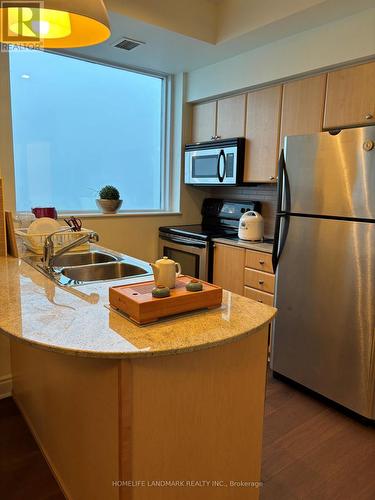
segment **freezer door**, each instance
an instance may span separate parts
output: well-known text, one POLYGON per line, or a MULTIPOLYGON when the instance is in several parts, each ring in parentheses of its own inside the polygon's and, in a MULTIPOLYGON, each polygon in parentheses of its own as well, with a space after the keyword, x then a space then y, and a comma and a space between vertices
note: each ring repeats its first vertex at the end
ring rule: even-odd
POLYGON ((338 217, 343 217, 375 219, 375 127, 365 127, 361 128, 343 130, 335 136, 327 132, 311 135, 286 137, 285 143, 286 171, 290 190, 290 207, 287 207, 284 199, 283 209, 293 213, 323 215, 338 217))
POLYGON ((375 300, 375 223, 354 222, 291 216, 289 220, 289 228, 285 246, 279 262, 276 284, 276 305, 278 312, 273 329, 271 369, 369 418, 374 418, 374 366, 375 300))

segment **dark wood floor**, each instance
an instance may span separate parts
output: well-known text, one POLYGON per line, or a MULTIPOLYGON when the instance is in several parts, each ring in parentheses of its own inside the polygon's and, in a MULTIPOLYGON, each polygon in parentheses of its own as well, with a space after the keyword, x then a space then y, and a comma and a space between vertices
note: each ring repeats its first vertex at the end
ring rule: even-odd
MULTIPOLYGON (((261 491, 261 500, 375 500, 375 428, 364 425, 291 386, 274 379, 270 375, 267 387, 262 478, 265 484, 261 491)), ((63 500, 63 496, 46 463, 16 406, 11 398, 0 400, 0 500, 63 500)))
POLYGON ((0 500, 65 500, 45 460, 27 427, 17 407, 11 398, 0 400, 0 500))
POLYGON ((307 394, 268 375, 264 431, 262 478, 264 485, 261 491, 261 500, 375 500, 375 428, 361 423, 307 394))

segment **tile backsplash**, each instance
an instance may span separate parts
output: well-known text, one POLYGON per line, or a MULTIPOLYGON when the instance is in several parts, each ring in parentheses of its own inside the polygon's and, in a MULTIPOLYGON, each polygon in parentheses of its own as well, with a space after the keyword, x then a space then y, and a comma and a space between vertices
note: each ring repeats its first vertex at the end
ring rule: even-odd
POLYGON ((259 184, 252 186, 230 187, 217 187, 209 189, 209 196, 226 199, 260 201, 262 204, 262 215, 264 219, 265 226, 264 231, 265 237, 273 238, 275 222, 277 201, 277 184, 259 184))

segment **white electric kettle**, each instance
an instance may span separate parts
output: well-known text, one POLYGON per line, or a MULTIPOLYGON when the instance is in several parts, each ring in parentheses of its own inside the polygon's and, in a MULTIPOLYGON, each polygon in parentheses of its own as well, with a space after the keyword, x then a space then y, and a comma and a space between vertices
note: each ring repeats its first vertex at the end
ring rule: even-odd
POLYGON ((263 241, 264 225, 264 220, 262 216, 258 212, 252 211, 246 211, 242 216, 239 222, 239 230, 238 235, 240 239, 250 241, 263 241))

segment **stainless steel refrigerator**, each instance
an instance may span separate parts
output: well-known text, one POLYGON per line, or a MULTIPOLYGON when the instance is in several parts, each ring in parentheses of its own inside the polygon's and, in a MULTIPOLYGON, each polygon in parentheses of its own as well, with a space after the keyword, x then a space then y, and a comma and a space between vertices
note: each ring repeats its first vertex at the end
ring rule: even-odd
POLYGON ((277 270, 276 285, 276 306, 279 311, 273 327, 271 365, 272 370, 320 394, 369 419, 375 420, 375 126, 343 130, 335 135, 328 132, 311 135, 287 137, 280 160, 278 212, 275 235, 274 266, 277 270))

